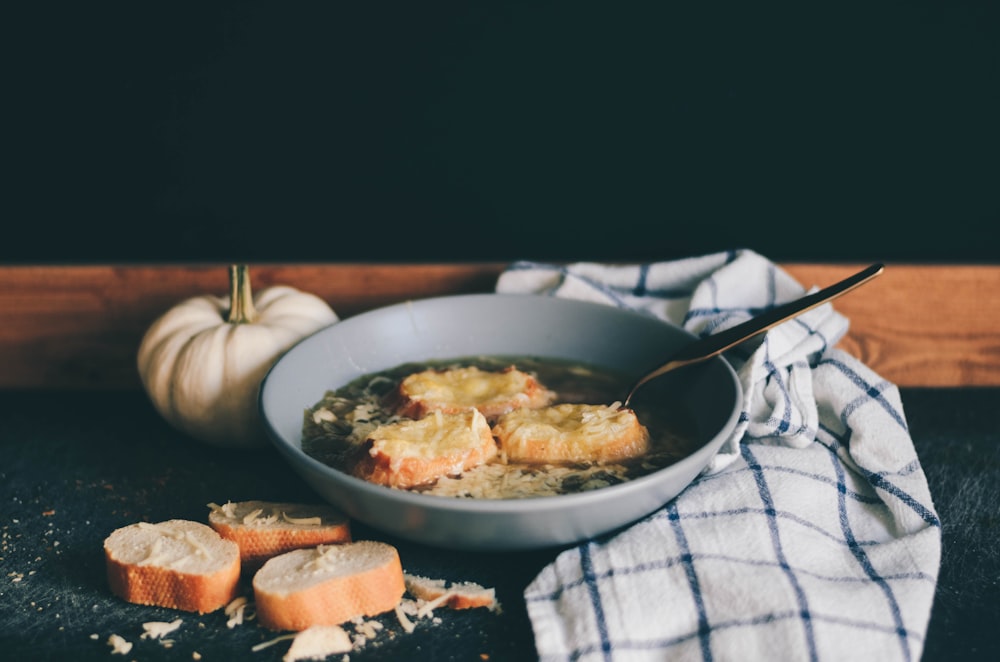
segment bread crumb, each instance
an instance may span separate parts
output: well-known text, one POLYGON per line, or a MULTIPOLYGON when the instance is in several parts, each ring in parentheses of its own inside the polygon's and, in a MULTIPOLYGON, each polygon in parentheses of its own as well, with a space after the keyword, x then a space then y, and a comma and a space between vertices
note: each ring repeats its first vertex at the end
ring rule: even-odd
POLYGON ((108 637, 107 643, 112 649, 111 654, 115 654, 126 655, 131 651, 133 644, 117 634, 113 634, 108 637))
POLYGON ((442 579, 432 579, 418 575, 404 574, 404 582, 408 593, 415 598, 426 601, 420 608, 417 615, 422 617, 426 616, 438 607, 444 605, 454 609, 466 609, 484 607, 499 613, 500 607, 495 595, 495 589, 485 587, 473 582, 448 582, 442 579))

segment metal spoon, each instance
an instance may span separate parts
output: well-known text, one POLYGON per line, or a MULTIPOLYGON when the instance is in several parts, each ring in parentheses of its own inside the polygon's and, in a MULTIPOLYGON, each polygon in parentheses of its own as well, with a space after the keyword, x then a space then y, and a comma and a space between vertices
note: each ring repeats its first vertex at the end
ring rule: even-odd
POLYGON ((762 314, 721 332, 696 340, 685 346, 675 353, 663 364, 642 377, 634 384, 620 407, 627 408, 635 392, 643 385, 653 379, 678 368, 707 360, 766 331, 774 326, 836 298, 865 283, 882 273, 884 269, 883 264, 877 263, 841 281, 814 293, 776 307, 762 314))

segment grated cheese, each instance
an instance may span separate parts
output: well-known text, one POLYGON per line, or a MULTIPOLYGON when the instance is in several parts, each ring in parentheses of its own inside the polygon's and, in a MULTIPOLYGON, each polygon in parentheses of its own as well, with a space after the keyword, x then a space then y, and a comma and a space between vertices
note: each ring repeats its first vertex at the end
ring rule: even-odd
POLYGON ((447 591, 438 597, 432 600, 423 602, 416 613, 419 618, 425 618, 431 615, 435 609, 448 601, 452 597, 455 595, 455 591, 447 591))
POLYGON ((319 526, 323 523, 321 517, 316 516, 296 518, 288 516, 286 512, 282 512, 281 515, 286 522, 299 525, 310 526, 319 526))
POLYGON ((214 511, 220 512, 229 519, 235 519, 236 504, 230 501, 228 501, 221 506, 215 503, 208 503, 208 507, 214 511))
POLYGON ((258 652, 281 642, 293 639, 297 635, 294 633, 281 635, 257 644, 251 647, 251 652, 258 652))
POLYGON ((283 657, 283 662, 292 662, 300 660, 321 660, 333 654, 350 652, 353 648, 353 643, 345 630, 337 625, 312 626, 301 631, 293 638, 291 646, 283 657))
POLYGON ((415 624, 409 619, 404 611, 403 604, 401 603, 394 608, 395 614, 401 626, 407 634, 412 633, 415 629, 415 624))
POLYGON ((113 634, 108 637, 107 643, 112 649, 111 654, 115 654, 126 655, 132 650, 133 644, 117 634, 113 634))
POLYGON ((383 629, 383 625, 379 621, 358 619, 358 622, 354 623, 355 627, 355 631, 362 635, 367 639, 374 639, 379 631, 383 629))
POLYGON ((229 617, 226 624, 229 629, 242 624, 246 621, 253 620, 256 614, 248 611, 251 605, 245 596, 239 596, 230 602, 224 609, 224 614, 229 617))
POLYGON ((244 525, 249 525, 264 511, 260 508, 257 508, 249 513, 243 517, 242 521, 244 525))
MULTIPOLYGON (((307 415, 303 428, 303 449, 315 458, 350 474, 360 450, 379 457, 375 444, 408 444, 415 459, 433 455, 411 447, 431 448, 441 431, 439 409, 427 402, 425 438, 419 444, 404 439, 380 440, 379 435, 386 427, 401 423, 412 424, 414 419, 400 415, 387 395, 405 391, 405 396, 415 402, 423 396, 461 399, 468 396, 478 404, 500 396, 506 380, 512 386, 518 377, 512 372, 504 373, 504 366, 530 376, 544 389, 551 389, 554 398, 545 408, 555 410, 562 404, 578 411, 579 417, 564 419, 553 426, 560 452, 536 449, 525 455, 501 446, 495 456, 484 464, 469 470, 455 462, 435 483, 396 488, 455 498, 510 499, 561 495, 613 486, 653 472, 673 463, 691 452, 691 440, 676 427, 665 425, 668 415, 659 413, 651 419, 643 440, 628 419, 635 412, 620 410, 620 385, 615 374, 587 366, 521 357, 516 369, 507 357, 469 357, 445 362, 426 362, 422 368, 406 365, 366 376, 368 380, 328 393, 307 412, 328 409, 338 417, 338 423, 318 425, 307 415), (576 403, 614 401, 609 405, 576 403), (603 443, 614 436, 620 443, 603 443)), ((396 452, 387 452, 390 471, 399 471, 404 457, 396 452)), ((506 414, 487 415, 488 422, 498 424, 506 414)), ((525 394, 516 390, 512 398, 525 394)))
POLYGON ((412 400, 431 404, 446 403, 450 406, 461 407, 466 406, 470 407, 513 402, 525 402, 529 399, 525 392, 532 388, 533 380, 529 374, 515 369, 499 371, 485 371, 473 366, 440 371, 431 369, 409 375, 401 382, 400 389, 412 400))
POLYGON ((142 624, 144 631, 140 638, 143 639, 160 639, 164 636, 179 629, 183 621, 179 618, 169 622, 147 622, 142 624))
POLYGON ((300 660, 321 660, 332 654, 350 652, 353 648, 353 643, 345 630, 337 625, 315 625, 298 632, 279 636, 272 639, 255 645, 251 648, 251 652, 258 652, 283 641, 292 640, 291 646, 282 658, 283 662, 294 662, 300 660))
POLYGON ((335 413, 325 408, 319 408, 313 414, 313 419, 314 423, 318 424, 324 421, 329 422, 334 422, 338 420, 338 418, 335 413))
POLYGON ((409 419, 380 426, 368 435, 373 444, 369 452, 374 456, 380 454, 393 458, 392 469, 397 470, 403 461, 410 458, 437 458, 478 447, 482 435, 487 434, 488 424, 484 416, 473 407, 463 412, 454 414, 445 414, 436 409, 433 414, 418 420, 409 419))

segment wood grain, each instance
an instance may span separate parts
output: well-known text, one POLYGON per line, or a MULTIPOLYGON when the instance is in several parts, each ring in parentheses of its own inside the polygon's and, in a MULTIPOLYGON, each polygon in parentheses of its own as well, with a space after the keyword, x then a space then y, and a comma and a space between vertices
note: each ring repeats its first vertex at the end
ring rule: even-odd
MULTIPOLYGON (((130 389, 139 387, 134 358, 143 332, 161 312, 185 298, 207 293, 228 294, 228 265, 48 265, 0 266, 0 389, 130 389)), ((836 301, 834 306, 851 320, 851 329, 840 346, 863 360, 882 376, 902 386, 1000 386, 1000 265, 923 265, 889 264, 881 277, 836 301)), ((342 318, 386 304, 435 295, 491 291, 503 264, 264 264, 250 265, 254 289, 285 283, 323 297, 342 318)), ((828 286, 866 264, 781 264, 803 286, 828 286)))
MULTIPOLYGON (((858 357, 882 376, 902 386, 927 386, 940 387, 1000 385, 1000 265, 935 265, 889 264, 883 274, 872 282, 834 302, 834 307, 851 321, 849 332, 840 346, 858 357)), ((863 265, 828 265, 788 264, 785 269, 805 286, 830 284, 863 265)))

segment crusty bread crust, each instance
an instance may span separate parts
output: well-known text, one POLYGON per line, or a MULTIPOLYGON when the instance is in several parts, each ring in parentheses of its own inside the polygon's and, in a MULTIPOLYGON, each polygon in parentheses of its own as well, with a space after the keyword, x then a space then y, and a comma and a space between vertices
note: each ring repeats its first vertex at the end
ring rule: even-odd
POLYGON ((300 631, 314 625, 338 625, 360 616, 374 616, 396 608, 405 593, 405 587, 400 559, 396 547, 376 541, 358 541, 344 544, 297 550, 272 558, 255 574, 252 582, 258 621, 267 629, 300 631))
POLYGON ((107 579, 112 593, 131 603, 169 608, 200 613, 212 612, 226 605, 237 596, 241 571, 239 551, 235 543, 222 539, 214 530, 203 524, 181 520, 171 520, 157 525, 139 523, 118 529, 106 538, 104 545, 107 579), (190 535, 196 540, 191 553, 204 556, 206 548, 213 555, 195 568, 187 571, 175 558, 157 562, 157 540, 163 540, 173 533, 181 536, 190 535))
POLYGON ((353 468, 353 475, 377 484, 401 488, 408 488, 430 483, 445 475, 459 475, 464 471, 484 463, 496 456, 497 447, 489 425, 483 414, 472 407, 458 413, 448 415, 438 411, 419 420, 406 420, 376 428, 365 442, 365 451, 353 468))
POLYGON ((432 411, 439 410, 445 413, 458 413, 469 407, 476 407, 490 420, 510 411, 523 407, 532 408, 546 406, 553 401, 555 394, 547 389, 532 375, 511 366, 501 371, 495 372, 485 371, 475 367, 465 367, 442 370, 429 369, 406 376, 387 399, 387 405, 399 415, 416 419, 422 418, 432 411))
POLYGON ((269 558, 296 549, 347 542, 351 542, 351 532, 349 520, 345 514, 332 506, 321 504, 302 504, 253 500, 234 503, 230 502, 219 506, 210 503, 209 523, 221 536, 236 543, 239 547, 244 574, 254 572, 269 558))
POLYGON ((562 404, 534 410, 516 410, 499 418, 492 431, 507 459, 526 463, 609 462, 622 461, 645 454, 649 448, 649 433, 631 410, 602 405, 572 404, 562 404))

